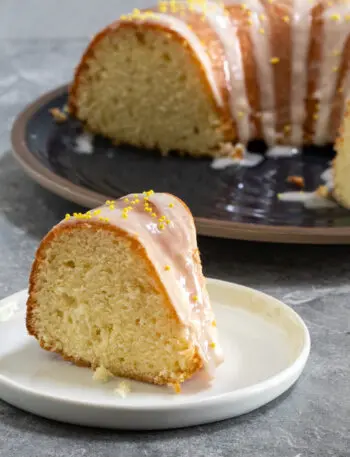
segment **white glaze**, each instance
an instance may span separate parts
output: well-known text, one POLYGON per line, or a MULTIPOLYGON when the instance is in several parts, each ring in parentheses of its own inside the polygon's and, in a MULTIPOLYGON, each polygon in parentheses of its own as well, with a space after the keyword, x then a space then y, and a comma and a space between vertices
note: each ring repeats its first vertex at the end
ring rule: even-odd
POLYGON ((298 148, 292 146, 282 145, 277 145, 268 149, 265 155, 269 158, 288 158, 293 157, 300 154, 301 150, 298 148))
POLYGON ((333 169, 332 167, 328 167, 321 175, 321 179, 329 189, 333 189, 334 185, 333 174, 333 169))
POLYGON ((218 36, 225 51, 228 69, 225 73, 226 79, 230 89, 230 106, 232 115, 236 123, 238 137, 243 143, 247 143, 251 137, 251 128, 249 120, 250 111, 250 107, 246 90, 242 53, 239 40, 237 34, 237 25, 225 14, 225 10, 218 4, 209 1, 206 7, 199 5, 195 5, 195 9, 205 15, 208 22, 215 31, 218 36))
MULTIPOLYGON (((197 347, 209 376, 213 376, 216 366, 222 362, 223 358, 221 349, 217 340, 216 329, 213 325, 214 317, 204 282, 200 264, 194 260, 194 256, 197 249, 196 232, 193 219, 188 210, 179 200, 168 194, 158 194, 149 195, 149 201, 158 217, 152 217, 150 213, 144 210, 144 198, 142 194, 138 197, 139 203, 132 205, 133 195, 128 196, 115 202, 115 209, 105 206, 99 208, 101 214, 95 215, 92 211, 92 219, 83 219, 88 223, 92 221, 97 221, 101 218, 109 218, 107 224, 111 224, 125 231, 136 239, 143 246, 157 273, 179 318, 188 330, 188 336, 197 347), (164 216, 171 221, 165 225, 164 230, 160 230, 158 218, 164 216), (122 210, 129 205, 133 207, 126 218, 122 218, 122 210), (166 271, 164 266, 169 266, 170 270, 166 271), (215 347, 211 348, 210 343, 215 343, 215 347), (129 202, 125 202, 125 198, 129 198, 129 202), (168 205, 175 204, 172 208, 168 205), (193 300, 196 295, 197 301, 193 300)), ((75 218, 62 221, 61 224, 74 224, 75 218)))
POLYGON ((141 15, 136 19, 145 22, 155 23, 169 28, 177 33, 186 40, 188 44, 192 49, 201 63, 206 75, 216 101, 219 106, 223 106, 223 99, 215 77, 212 64, 204 46, 196 34, 188 25, 184 20, 164 13, 153 13, 144 17, 141 15))
POLYGON ((264 159, 263 155, 247 152, 249 151, 245 151, 243 158, 241 159, 233 157, 222 157, 214 159, 211 164, 211 168, 218 170, 222 170, 232 166, 239 166, 243 167, 250 168, 254 167, 260 164, 264 159))
POLYGON ((94 136, 89 133, 85 132, 76 137, 74 148, 74 152, 81 154, 91 155, 94 151, 93 142, 93 137, 94 136))
POLYGON ((316 121, 315 129, 314 144, 319 145, 324 144, 330 140, 329 123, 332 110, 332 100, 335 92, 337 79, 339 73, 334 69, 339 69, 342 59, 342 54, 344 45, 349 34, 349 22, 345 21, 345 16, 349 11, 349 6, 343 3, 334 5, 326 10, 324 14, 324 34, 322 42, 322 48, 320 72, 320 76, 315 96, 319 101, 318 119, 316 121), (339 19, 335 20, 331 16, 335 14, 339 15, 339 19))
POLYGON ((272 56, 270 44, 270 28, 268 18, 264 7, 259 0, 246 0, 243 2, 240 0, 230 0, 225 2, 227 5, 240 4, 244 3, 251 12, 252 25, 250 27, 250 31, 257 68, 258 80, 262 82, 259 86, 260 92, 261 114, 261 120, 264 138, 268 145, 274 144, 276 139, 276 133, 275 104, 274 81, 273 69, 270 60, 272 56), (260 29, 264 29, 264 34, 260 33, 260 29), (261 17, 266 17, 265 21, 261 17))
POLYGON ((289 192, 285 192, 278 194, 278 198, 280 201, 291 202, 297 202, 301 203, 308 209, 321 209, 334 208, 338 206, 334 201, 330 200, 319 195, 315 192, 303 192, 291 191, 289 192))
POLYGON ((305 103, 305 99, 307 95, 307 62, 309 47, 311 20, 311 10, 314 5, 307 0, 294 0, 293 7, 293 13, 291 17, 292 54, 291 69, 291 136, 290 136, 292 144, 298 145, 303 143, 303 126, 306 116, 305 103))

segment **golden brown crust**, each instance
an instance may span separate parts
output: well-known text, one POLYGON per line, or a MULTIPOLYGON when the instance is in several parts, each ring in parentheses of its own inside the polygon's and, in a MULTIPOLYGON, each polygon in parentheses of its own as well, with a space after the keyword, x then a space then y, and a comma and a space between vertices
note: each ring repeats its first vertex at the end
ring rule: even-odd
POLYGON ((266 0, 262 0, 266 10, 266 21, 270 24, 270 29, 269 33, 271 50, 271 58, 277 58, 278 62, 272 65, 274 80, 276 130, 277 138, 283 138, 290 132, 285 129, 291 122, 291 114, 290 110, 291 102, 291 78, 292 46, 291 28, 290 23, 283 20, 285 16, 289 17, 293 7, 292 3, 288 0, 280 4, 276 2, 272 3, 266 0))
MULTIPOLYGON (((169 296, 153 264, 147 254, 146 250, 135 237, 131 235, 127 232, 117 227, 107 223, 98 221, 89 221, 77 220, 73 222, 70 221, 56 226, 49 232, 39 245, 32 267, 29 280, 29 296, 27 301, 26 326, 28 333, 36 338, 43 349, 60 354, 64 360, 70 361, 79 366, 91 367, 90 363, 80 359, 73 358, 61 351, 51 346, 46 345, 40 338, 36 330, 34 321, 33 312, 37 306, 35 298, 35 292, 36 278, 40 264, 45 259, 45 252, 54 239, 64 232, 71 232, 79 228, 85 228, 95 231, 102 230, 111 232, 117 237, 127 238, 131 244, 130 248, 139 254, 145 262, 149 271, 149 275, 153 280, 158 290, 166 299, 166 303, 171 313, 171 318, 179 322, 178 316, 172 304, 169 296)), ((122 374, 132 379, 158 384, 174 384, 174 379, 164 376, 159 376, 155 378, 140 377, 132 373, 122 374)), ((193 367, 192 371, 184 371, 180 373, 181 382, 189 378, 196 372, 201 369, 203 364, 197 349, 193 358, 193 367)), ((190 210, 181 200, 174 196, 171 196, 184 206, 193 220, 190 210)), ((200 258, 196 257, 198 263, 200 263, 200 258)), ((112 373, 116 375, 121 373, 112 373)))
POLYGON ((263 134, 260 114, 261 110, 260 95, 260 87, 257 70, 257 65, 254 57, 253 46, 250 30, 251 25, 249 24, 250 18, 250 12, 239 5, 226 6, 226 7, 231 17, 236 23, 241 24, 237 31, 237 35, 239 40, 243 58, 243 65, 246 90, 249 103, 251 110, 250 119, 256 130, 256 139, 263 138, 263 134))
MULTIPOLYGON (((130 373, 125 372, 121 373, 115 372, 111 374, 115 376, 120 376, 138 381, 145 382, 157 385, 167 385, 174 386, 176 392, 177 392, 178 382, 175 382, 172 378, 168 378, 165 376, 158 376, 154 378, 146 376, 140 376, 134 373, 128 372, 130 373)), ((38 341, 41 348, 49 352, 57 353, 64 361, 70 362, 79 367, 82 367, 94 369, 98 368, 87 361, 69 356, 62 351, 55 349, 51 346, 45 345, 43 341, 39 339, 37 335, 31 332, 30 335, 34 336, 38 341)), ((177 377, 181 379, 181 382, 183 382, 190 378, 197 372, 201 369, 203 365, 197 349, 193 357, 193 371, 184 371, 179 374, 177 372, 177 377)))
POLYGON ((306 144, 312 143, 313 135, 314 137, 315 124, 318 114, 318 99, 313 96, 316 92, 317 85, 320 77, 320 67, 319 63, 322 58, 322 42, 324 31, 324 22, 322 17, 326 6, 322 3, 317 5, 312 9, 311 18, 310 42, 307 61, 308 63, 307 73, 308 77, 307 90, 307 97, 305 103, 306 116, 304 126, 304 139, 306 144))

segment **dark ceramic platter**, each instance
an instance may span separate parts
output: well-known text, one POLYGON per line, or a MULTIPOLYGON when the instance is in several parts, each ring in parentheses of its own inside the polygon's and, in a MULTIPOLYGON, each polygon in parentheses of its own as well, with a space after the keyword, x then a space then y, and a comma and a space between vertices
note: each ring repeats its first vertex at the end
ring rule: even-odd
MULTIPOLYGON (((333 209, 309 210, 299 203, 278 201, 277 193, 293 189, 285 182, 289 175, 300 175, 304 177, 307 190, 313 190, 322 183, 320 177, 334 155, 331 148, 305 150, 303 155, 285 159, 267 159, 254 168, 230 167, 223 170, 213 170, 209 159, 181 158, 175 154, 163 159, 158 153, 126 147, 115 147, 106 139, 99 137, 94 138, 94 153, 90 155, 74 152, 75 138, 83 132, 80 124, 73 118, 62 124, 55 123, 48 109, 55 107, 63 107, 67 100, 67 88, 63 87, 45 95, 28 107, 17 119, 13 127, 12 138, 14 153, 27 172, 43 186, 70 200, 88 207, 96 206, 108 198, 116 198, 125 194, 151 189, 175 194, 186 202, 195 216, 198 232, 205 235, 262 241, 298 243, 320 243, 329 244, 350 243, 350 212, 339 208, 333 209)), ((263 145, 254 143, 250 149, 263 153, 263 145)))

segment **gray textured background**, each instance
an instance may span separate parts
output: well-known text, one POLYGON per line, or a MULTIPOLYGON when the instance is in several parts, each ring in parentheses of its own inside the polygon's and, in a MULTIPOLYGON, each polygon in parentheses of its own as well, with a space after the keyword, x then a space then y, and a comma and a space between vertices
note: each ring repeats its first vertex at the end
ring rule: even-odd
MULTIPOLYGON (((196 457, 246 456, 251 457, 350 457, 350 451, 350 247, 319 247, 270 245, 199 238, 206 275, 237 282, 260 289, 286 301, 302 315, 309 327, 312 339, 311 357, 304 374, 294 389, 275 402, 259 411, 237 419, 201 427, 160 433, 121 433, 113 431, 92 430, 50 422, 20 411, 0 401, 0 457, 84 456, 121 457, 145 456, 196 457)), ((1 0, 0 5, 0 298, 26 287, 29 268, 39 239, 66 213, 75 210, 75 206, 43 190, 25 176, 12 157, 10 150, 9 131, 14 118, 24 105, 43 92, 69 80, 73 68, 89 36, 111 19, 132 7, 145 5, 149 2, 136 2, 107 1, 98 3, 93 1, 13 0, 1 0)))

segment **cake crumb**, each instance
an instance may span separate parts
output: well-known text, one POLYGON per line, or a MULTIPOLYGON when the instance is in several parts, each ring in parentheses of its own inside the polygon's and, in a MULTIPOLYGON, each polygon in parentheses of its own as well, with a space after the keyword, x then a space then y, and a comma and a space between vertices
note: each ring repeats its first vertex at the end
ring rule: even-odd
POLYGON ((113 376, 113 374, 103 366, 99 366, 94 372, 93 376, 93 380, 97 382, 104 383, 108 382, 113 376))
POLYGON ((121 397, 124 398, 131 392, 131 388, 130 383, 129 383, 126 381, 121 381, 118 385, 118 387, 114 389, 114 393, 115 393, 121 397))
POLYGON ((57 123, 62 123, 66 121, 67 121, 67 115, 62 111, 58 108, 53 108, 49 110, 49 111, 52 116, 57 123))
POLYGON ((181 387, 180 383, 170 383, 169 386, 173 388, 173 389, 176 394, 180 394, 181 392, 181 387))
POLYGON ((325 198, 329 198, 330 192, 329 188, 328 187, 324 185, 320 185, 316 190, 316 194, 321 197, 325 198))
POLYGON ((304 178, 300 176, 292 175, 294 176, 288 176, 287 181, 288 183, 296 185, 299 188, 304 188, 305 184, 304 178))
POLYGON ((219 151, 221 156, 226 157, 228 157, 236 159, 241 160, 244 158, 245 148, 243 144, 239 143, 238 142, 235 146, 231 143, 223 143, 220 145, 220 149, 219 151))

